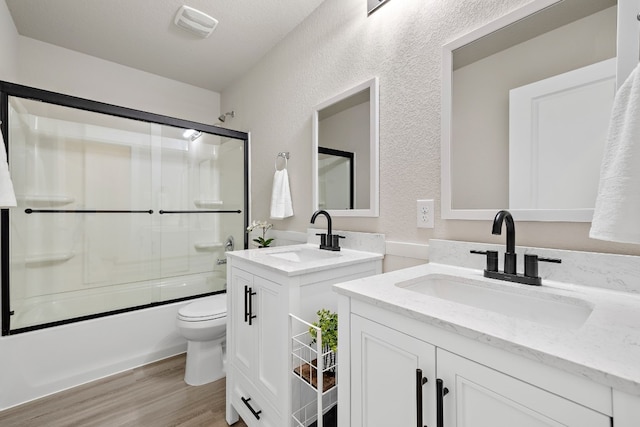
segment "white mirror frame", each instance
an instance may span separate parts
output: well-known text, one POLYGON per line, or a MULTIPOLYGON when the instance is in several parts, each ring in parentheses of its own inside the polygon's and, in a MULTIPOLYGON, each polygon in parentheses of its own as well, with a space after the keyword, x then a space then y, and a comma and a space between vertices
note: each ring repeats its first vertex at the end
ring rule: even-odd
MULTIPOLYGON (((452 76, 453 52, 457 49, 543 9, 557 3, 562 0, 535 0, 516 10, 443 46, 442 67, 441 164, 441 214, 443 219, 478 220, 492 220, 499 209, 509 207, 497 207, 493 209, 452 209, 451 150, 452 104, 452 76)), ((637 63, 638 58, 637 27, 637 22, 632 22, 630 15, 635 20, 635 12, 631 13, 633 1, 639 4, 640 0, 618 0, 618 41, 617 78, 618 86, 628 76, 637 63)), ((516 220, 527 221, 592 222, 593 209, 514 209, 510 211, 516 220)))
POLYGON ((331 216, 341 217, 379 217, 379 99, 378 78, 375 77, 341 93, 314 107, 312 117, 312 211, 317 210, 319 197, 318 180, 319 112, 323 109, 358 93, 368 89, 370 97, 369 125, 370 139, 370 169, 371 173, 370 180, 369 209, 352 209, 340 210, 326 209, 331 216))

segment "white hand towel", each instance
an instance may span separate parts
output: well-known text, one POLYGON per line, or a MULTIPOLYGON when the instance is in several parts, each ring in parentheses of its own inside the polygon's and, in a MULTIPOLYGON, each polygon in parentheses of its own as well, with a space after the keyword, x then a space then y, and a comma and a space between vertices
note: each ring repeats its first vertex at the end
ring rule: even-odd
POLYGON ((282 219, 293 216, 292 200, 290 191, 288 173, 286 168, 281 170, 276 170, 274 176, 271 203, 271 213, 270 215, 271 219, 282 219))
POLYGON ((13 207, 17 206, 13 185, 9 172, 4 139, 2 133, 0 131, 0 140, 2 143, 0 147, 0 207, 13 207))
POLYGON ((628 243, 640 243, 640 64, 634 70, 619 89, 615 97, 601 166, 599 186, 593 218, 589 236, 596 239, 628 243))

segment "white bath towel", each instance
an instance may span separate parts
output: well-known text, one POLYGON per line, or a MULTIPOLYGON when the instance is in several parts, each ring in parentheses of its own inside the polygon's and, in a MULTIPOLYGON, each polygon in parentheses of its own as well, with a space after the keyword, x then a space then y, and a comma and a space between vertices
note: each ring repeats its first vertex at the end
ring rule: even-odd
POLYGON ((271 219, 282 219, 293 216, 292 202, 289 183, 288 173, 286 168, 280 170, 276 170, 274 176, 271 203, 271 211, 270 215, 271 219))
POLYGON ((0 207, 13 207, 17 206, 13 185, 9 172, 4 139, 2 133, 0 131, 0 140, 2 143, 0 147, 0 207))
POLYGON ((596 239, 628 243, 640 243, 640 64, 634 70, 619 89, 615 97, 601 166, 599 186, 593 218, 589 236, 596 239))

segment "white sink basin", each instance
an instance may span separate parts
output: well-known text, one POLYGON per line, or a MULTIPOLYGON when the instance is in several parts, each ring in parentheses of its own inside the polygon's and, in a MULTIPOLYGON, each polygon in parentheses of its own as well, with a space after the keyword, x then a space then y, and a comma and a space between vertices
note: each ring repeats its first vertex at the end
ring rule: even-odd
POLYGON ((532 287, 521 293, 516 289, 507 286, 459 277, 439 274, 431 274, 404 282, 397 283, 396 286, 415 292, 469 306, 502 314, 507 316, 558 327, 575 329, 580 327, 587 319, 592 311, 592 307, 588 302, 575 298, 545 292, 542 288, 532 287))
POLYGON ((328 259, 329 258, 336 258, 342 255, 338 251, 334 252, 325 250, 306 248, 298 248, 293 250, 278 252, 274 252, 267 255, 292 262, 310 262, 328 259))

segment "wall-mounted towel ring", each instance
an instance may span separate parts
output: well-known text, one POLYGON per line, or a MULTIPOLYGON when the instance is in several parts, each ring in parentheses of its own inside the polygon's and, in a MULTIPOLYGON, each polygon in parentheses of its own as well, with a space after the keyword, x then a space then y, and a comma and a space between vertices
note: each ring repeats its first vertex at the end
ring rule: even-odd
POLYGON ((288 165, 288 161, 289 157, 290 157, 289 152, 279 152, 276 157, 275 162, 275 171, 282 170, 282 169, 278 169, 278 158, 283 158, 285 162, 284 165, 283 169, 285 169, 286 169, 288 165))

